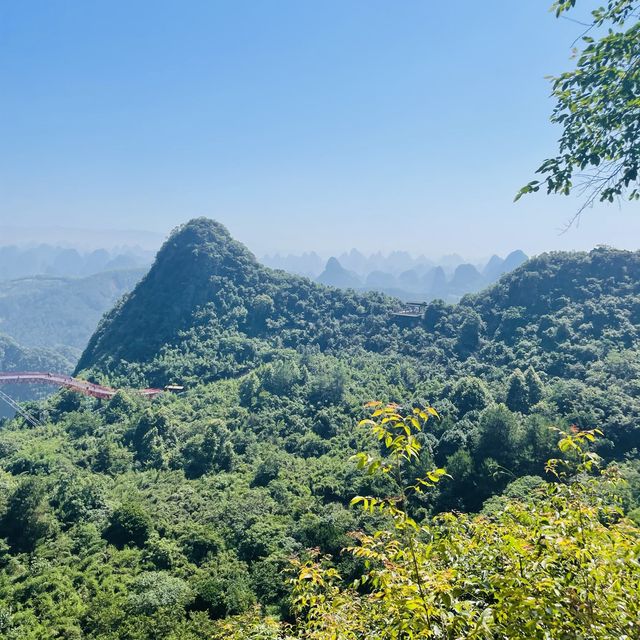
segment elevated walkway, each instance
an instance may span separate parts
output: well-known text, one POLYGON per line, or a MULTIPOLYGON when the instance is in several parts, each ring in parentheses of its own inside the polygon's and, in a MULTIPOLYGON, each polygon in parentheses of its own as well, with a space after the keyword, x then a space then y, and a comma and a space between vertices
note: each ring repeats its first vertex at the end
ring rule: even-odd
MULTIPOLYGON (((85 395, 103 399, 111 399, 119 390, 62 374, 47 372, 21 371, 23 372, 11 372, 0 372, 0 384, 14 384, 18 383, 33 384, 44 384, 71 389, 85 395)), ((145 389, 137 389, 131 391, 145 397, 153 398, 163 393, 164 389, 150 388, 145 389)))

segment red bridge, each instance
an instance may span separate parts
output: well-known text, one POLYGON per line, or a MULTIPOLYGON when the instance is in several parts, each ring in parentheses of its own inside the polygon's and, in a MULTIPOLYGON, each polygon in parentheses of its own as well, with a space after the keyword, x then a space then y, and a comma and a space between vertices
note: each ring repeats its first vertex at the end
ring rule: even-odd
MULTIPOLYGON (((112 398, 116 394, 118 390, 113 388, 100 385, 66 375, 48 372, 0 372, 0 384, 26 383, 29 384, 46 384, 68 388, 89 396, 106 399, 112 398)), ((150 388, 144 389, 134 390, 134 392, 140 395, 151 398, 155 397, 164 392, 162 389, 150 388)))

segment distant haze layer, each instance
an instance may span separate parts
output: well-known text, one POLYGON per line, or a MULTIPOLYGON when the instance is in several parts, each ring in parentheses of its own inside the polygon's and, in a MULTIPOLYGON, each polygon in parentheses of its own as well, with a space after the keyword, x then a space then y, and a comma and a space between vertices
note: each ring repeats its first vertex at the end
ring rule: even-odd
POLYGON ((143 230, 119 229, 90 229, 47 226, 37 228, 1 225, 0 230, 0 245, 35 245, 43 243, 87 251, 99 249, 112 249, 126 247, 139 247, 140 249, 157 251, 165 238, 164 234, 143 230))

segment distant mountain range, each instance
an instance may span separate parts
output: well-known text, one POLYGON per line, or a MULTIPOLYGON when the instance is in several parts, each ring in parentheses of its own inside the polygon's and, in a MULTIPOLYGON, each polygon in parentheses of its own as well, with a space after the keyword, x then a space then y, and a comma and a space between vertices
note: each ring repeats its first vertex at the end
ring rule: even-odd
POLYGON ((478 291, 497 280, 502 275, 511 271, 526 261, 529 257, 520 250, 513 251, 504 258, 494 255, 489 259, 480 263, 467 261, 458 254, 450 254, 434 260, 422 255, 415 257, 405 251, 397 250, 385 255, 379 252, 366 255, 354 248, 330 259, 325 262, 317 252, 308 252, 298 255, 290 254, 285 256, 278 254, 263 256, 262 263, 269 267, 308 277, 322 284, 342 288, 350 288, 363 291, 379 291, 406 301, 414 299, 428 301, 439 297, 453 303, 465 294, 478 291))
MULTIPOLYGON (((499 256, 494 256, 488 260, 468 260, 456 253, 444 255, 439 258, 429 258, 424 255, 412 256, 408 251, 396 250, 384 255, 381 251, 366 255, 354 248, 349 251, 334 256, 343 268, 354 272, 364 280, 369 273, 376 271, 380 271, 398 276, 404 272, 414 269, 425 271, 433 267, 441 266, 447 276, 451 276, 458 265, 468 263, 472 264, 480 271, 490 264, 499 266, 503 261, 499 256)), ((294 254, 282 255, 278 253, 261 257, 261 262, 267 266, 314 279, 320 275, 326 266, 327 258, 323 258, 318 252, 304 252, 298 255, 294 254)), ((514 251, 513 254, 522 254, 522 251, 514 251)))
MULTIPOLYGON (((505 259, 493 254, 486 264, 478 266, 463 262, 459 256, 451 256, 444 260, 445 264, 433 265, 426 262, 420 262, 414 266, 401 271, 376 269, 369 272, 364 276, 359 272, 345 267, 338 258, 333 257, 328 260, 324 269, 316 279, 319 283, 335 287, 369 291, 379 291, 406 301, 412 300, 427 301, 438 298, 451 302, 458 301, 464 294, 477 292, 498 280, 502 275, 511 271, 529 259, 521 250, 512 251, 505 259)), ((395 256, 394 264, 410 265, 411 257, 404 252, 396 252, 388 257, 395 256)), ((355 250, 346 255, 350 265, 357 261, 354 257, 355 250)))
POLYGON ((99 273, 85 278, 69 278, 42 276, 0 281, 0 333, 12 338, 24 347, 64 350, 71 353, 70 365, 74 364, 102 316, 124 294, 131 290, 146 272, 145 268, 137 268, 99 273))
POLYGON ((107 271, 148 267, 156 252, 138 247, 124 247, 107 250, 103 248, 90 251, 85 251, 60 245, 40 244, 33 246, 9 245, 0 247, 0 280, 4 280, 41 275, 68 277, 83 277, 107 271))

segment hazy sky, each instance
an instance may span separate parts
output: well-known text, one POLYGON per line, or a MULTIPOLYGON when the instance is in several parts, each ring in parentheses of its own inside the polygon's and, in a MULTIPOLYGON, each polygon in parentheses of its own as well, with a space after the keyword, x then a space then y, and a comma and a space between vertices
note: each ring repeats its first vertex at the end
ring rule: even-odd
POLYGON ((455 3, 426 0, 281 0, 95 1, 32 0, 0 3, 0 225, 135 229, 163 232, 197 214, 217 218, 257 253, 314 249, 325 252, 356 246, 364 250, 400 248, 435 255, 455 250, 466 255, 484 255, 520 247, 531 254, 554 248, 586 248, 602 243, 637 249, 640 244, 640 207, 636 204, 586 212, 580 227, 560 236, 557 231, 578 206, 577 200, 539 195, 513 205, 514 194, 543 158, 553 154, 558 132, 547 122, 552 105, 545 76, 569 68, 570 43, 582 30, 578 24, 554 18, 547 10, 551 0, 463 0, 455 3))

